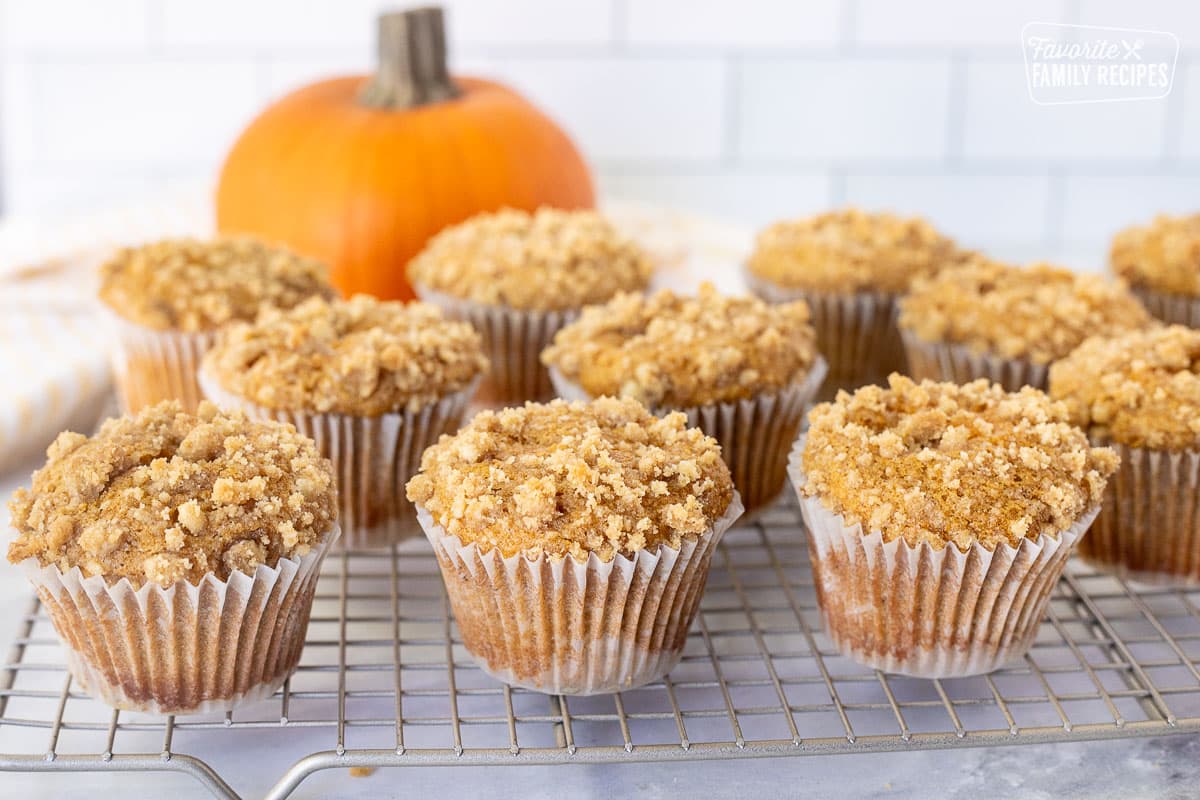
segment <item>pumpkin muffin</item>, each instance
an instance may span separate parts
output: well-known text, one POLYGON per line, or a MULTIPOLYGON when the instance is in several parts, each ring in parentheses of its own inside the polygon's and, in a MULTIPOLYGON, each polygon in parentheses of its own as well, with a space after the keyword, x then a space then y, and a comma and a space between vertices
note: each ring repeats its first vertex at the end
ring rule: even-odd
POLYGON ((916 283, 910 293, 901 299, 899 323, 913 377, 965 383, 983 376, 1011 391, 1026 385, 1046 389, 1049 363, 1065 356, 1087 338, 1101 332, 1112 334, 1145 327, 1154 322, 1125 286, 1097 275, 1079 274, 1041 262, 1024 268, 977 256, 968 263, 916 283))
POLYGON ((774 500, 786 483, 787 454, 800 428, 804 408, 816 393, 826 368, 817 351, 808 309, 803 301, 772 305, 752 297, 724 297, 706 282, 695 297, 681 296, 664 289, 652 295, 622 294, 604 305, 586 307, 578 320, 561 329, 541 356, 560 395, 575 400, 606 395, 632 397, 659 413, 677 409, 687 414, 689 424, 716 438, 748 512, 774 500))
POLYGON ((413 508, 404 498, 404 485, 419 466, 422 451, 444 433, 456 431, 487 364, 478 334, 468 323, 446 320, 438 308, 422 303, 383 302, 362 294, 345 301, 313 297, 290 310, 268 309, 253 323, 232 325, 221 331, 203 363, 200 379, 205 394, 220 405, 243 410, 253 418, 286 421, 315 440, 323 455, 333 459, 339 479, 342 528, 347 546, 386 546, 417 530, 413 508))
POLYGON ((1115 235, 1110 252, 1110 265, 1115 274, 1126 281, 1152 315, 1165 322, 1200 327, 1200 213, 1182 216, 1159 215, 1150 224, 1130 227, 1115 235))
POLYGON ((537 357, 561 326, 572 320, 584 305, 604 302, 620 291, 643 291, 648 285, 654 267, 648 254, 597 212, 542 208, 533 213, 509 209, 477 216, 442 231, 408 265, 408 278, 420 298, 439 305, 452 317, 469 321, 480 331, 493 370, 481 390, 481 399, 500 405, 551 398, 554 390, 537 357))
POLYGON ((1117 337, 1093 337, 1050 368, 1050 394, 1065 403, 1074 422, 1088 432, 1093 442, 1109 445, 1120 455, 1122 465, 1108 486, 1100 517, 1080 546, 1080 554, 1092 564, 1141 581, 1200 584, 1200 512, 1195 505, 1200 488, 1200 330, 1176 325, 1127 333, 1117 337))
POLYGON ((300 656, 320 563, 336 535, 336 496, 332 468, 311 441, 288 426, 221 412, 204 402, 193 416, 172 400, 105 423, 94 437, 65 432, 48 448, 46 466, 34 473, 31 488, 17 490, 9 507, 18 537, 9 545, 8 558, 26 571, 67 649, 67 662, 75 680, 96 697, 119 708, 167 713, 187 713, 231 708, 241 702, 270 696, 292 672, 300 656))
POLYGON ((117 333, 117 345, 113 353, 113 369, 121 406, 127 413, 169 398, 179 400, 187 410, 194 411, 202 397, 196 378, 197 368, 217 329, 230 322, 253 320, 263 307, 291 307, 312 296, 334 297, 324 265, 247 237, 209 240, 170 239, 118 250, 101 268, 100 301, 117 333))
POLYGON ((699 603, 716 543, 742 510, 716 440, 687 425, 682 413, 656 418, 634 399, 602 398, 589 403, 561 401, 480 413, 469 425, 425 451, 420 472, 408 483, 408 494, 437 556, 464 645, 483 670, 503 681, 553 694, 591 694, 626 690, 659 678, 678 662, 699 603))
POLYGON ((933 274, 965 257, 957 245, 920 218, 908 218, 850 208, 801 219, 778 222, 761 231, 744 273, 753 292, 772 303, 805 299, 812 312, 819 348, 828 361, 830 373, 821 397, 830 399, 838 389, 884 382, 889 372, 904 368, 904 354, 895 325, 895 300, 916 278, 933 274))
POLYGON ((1108 477, 1117 469, 1118 457, 1109 449, 1092 447, 1083 432, 1071 424, 1066 406, 1029 387, 1012 394, 982 379, 965 385, 915 381, 893 374, 888 388, 866 387, 816 407, 809 415, 810 427, 793 452, 792 474, 806 524, 818 598, 829 634, 843 653, 871 667, 928 678, 985 673, 1024 653, 1030 646, 1052 589, 1074 545, 1095 518, 1108 477))

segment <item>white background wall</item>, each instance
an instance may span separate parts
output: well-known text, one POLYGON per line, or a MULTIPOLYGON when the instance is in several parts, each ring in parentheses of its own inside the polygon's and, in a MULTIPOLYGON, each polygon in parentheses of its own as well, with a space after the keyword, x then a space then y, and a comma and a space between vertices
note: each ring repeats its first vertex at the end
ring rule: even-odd
MULTIPOLYGON (((757 224, 846 202, 924 213, 964 241, 1016 259, 1047 257, 1085 268, 1098 266, 1113 230, 1162 210, 1200 210, 1200 3, 1187 0, 526 0, 451 0, 452 53, 458 70, 501 78, 519 87, 568 128, 590 157, 607 195, 671 204, 757 224), (1163 101, 1048 107, 1029 102, 1019 42, 1020 27, 1035 20, 1173 30, 1183 43, 1173 94, 1163 101)), ((373 60, 373 18, 380 0, 3 0, 0 131, 5 212, 13 214, 65 213, 141 199, 177 183, 209 178, 236 132, 268 99, 329 73, 367 71, 373 60)))

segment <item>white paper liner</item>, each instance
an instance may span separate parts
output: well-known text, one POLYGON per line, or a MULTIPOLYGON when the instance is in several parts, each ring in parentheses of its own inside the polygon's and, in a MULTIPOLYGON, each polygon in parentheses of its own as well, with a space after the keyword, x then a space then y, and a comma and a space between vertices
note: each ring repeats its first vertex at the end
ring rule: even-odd
POLYGON ((915 548, 900 538, 885 543, 879 530, 864 534, 860 523, 850 524, 816 498, 803 495, 802 436, 790 458, 790 477, 796 489, 806 527, 817 598, 828 634, 841 653, 870 668, 925 678, 959 677, 987 673, 1025 654, 1032 645, 1050 597, 1076 542, 1083 536, 1099 511, 1098 505, 1085 513, 1066 532, 1023 540, 1017 548, 1003 543, 990 550, 977 543, 964 553, 951 543, 938 551, 926 542, 915 548))
POLYGON ((926 379, 964 384, 980 378, 986 378, 1010 392, 1018 391, 1025 385, 1047 391, 1049 365, 1035 363, 1027 359, 1001 357, 990 354, 975 353, 965 345, 925 341, 910 331, 901 328, 900 332, 905 348, 911 377, 917 380, 926 379))
POLYGON ((103 318, 116 334, 111 357, 113 376, 122 413, 134 413, 144 407, 169 399, 180 400, 186 411, 194 412, 203 396, 196 377, 201 361, 214 342, 216 334, 212 331, 188 332, 152 329, 129 321, 101 304, 103 318))
POLYGON ((821 401, 833 398, 839 389, 852 390, 867 384, 886 384, 887 376, 894 371, 906 373, 905 355, 898 333, 896 295, 884 292, 864 291, 845 294, 812 291, 778 286, 742 268, 745 279, 753 294, 768 302, 777 303, 804 300, 808 304, 820 352, 827 359, 829 372, 818 397, 821 401))
POLYGON ((664 546, 639 552, 631 559, 619 554, 606 563, 593 554, 584 562, 545 555, 532 559, 520 554, 504 558, 496 548, 482 553, 474 543, 465 545, 435 522, 425 508, 417 506, 418 519, 437 555, 453 613, 465 647, 482 670, 501 681, 550 694, 585 695, 625 691, 660 678, 679 662, 707 580, 712 554, 723 534, 743 512, 736 491, 728 509, 706 533, 676 549, 664 546))
POLYGON ((1145 288, 1131 288, 1133 293, 1152 316, 1162 321, 1173 324, 1179 324, 1194 328, 1200 328, 1200 298, 1161 292, 1145 288))
POLYGON ((127 578, 109 585, 102 576, 85 577, 77 566, 64 574, 56 565, 43 566, 33 557, 19 564, 33 585, 66 649, 68 667, 76 682, 93 697, 120 709, 168 714, 197 713, 228 710, 239 704, 271 696, 294 670, 300 658, 321 562, 339 533, 336 526, 319 545, 300 559, 280 559, 275 567, 260 565, 253 575, 235 571, 226 582, 209 573, 196 586, 183 580, 165 588, 151 582, 135 589, 127 578))
MULTIPOLYGON (((800 431, 807 406, 815 398, 827 372, 826 361, 819 355, 803 380, 776 392, 736 401, 681 408, 653 407, 648 410, 660 416, 673 411, 686 413, 689 427, 697 427, 717 440, 747 514, 770 505, 786 487, 788 452, 800 431)), ((587 401, 593 398, 582 386, 566 377, 556 366, 549 369, 550 378, 559 396, 565 399, 587 401)))
POLYGON ((422 453, 443 434, 456 432, 481 380, 477 378, 466 388, 413 412, 407 410, 373 417, 269 408, 255 403, 222 388, 219 383, 202 369, 197 377, 206 397, 222 408, 241 410, 252 418, 290 423, 315 442, 321 455, 332 460, 337 481, 343 547, 354 549, 385 547, 419 533, 413 504, 406 497, 405 484, 419 469, 422 453))
POLYGON ((1110 442, 1104 437, 1093 437, 1094 443, 1115 449, 1121 460, 1117 471, 1108 481, 1100 513, 1088 536, 1079 545, 1079 555, 1091 565, 1124 578, 1147 584, 1200 586, 1200 452, 1154 450, 1110 442))
POLYGON ((579 311, 523 311, 460 299, 414 284, 414 290, 420 300, 438 306, 448 318, 470 322, 481 335, 484 351, 490 362, 490 370, 479 389, 477 402, 491 405, 512 405, 552 399, 555 394, 548 375, 540 360, 540 352, 550 345, 557 331, 577 318, 579 311))

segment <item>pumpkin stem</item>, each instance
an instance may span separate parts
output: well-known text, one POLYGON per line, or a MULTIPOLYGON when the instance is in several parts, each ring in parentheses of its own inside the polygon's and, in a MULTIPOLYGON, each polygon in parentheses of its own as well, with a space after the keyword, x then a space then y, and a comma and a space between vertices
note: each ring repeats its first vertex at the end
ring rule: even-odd
POLYGON ((444 17, 442 8, 430 6, 386 13, 379 16, 378 31, 379 64, 377 72, 360 92, 359 101, 368 106, 392 109, 404 109, 444 101, 458 96, 461 92, 448 73, 444 17))

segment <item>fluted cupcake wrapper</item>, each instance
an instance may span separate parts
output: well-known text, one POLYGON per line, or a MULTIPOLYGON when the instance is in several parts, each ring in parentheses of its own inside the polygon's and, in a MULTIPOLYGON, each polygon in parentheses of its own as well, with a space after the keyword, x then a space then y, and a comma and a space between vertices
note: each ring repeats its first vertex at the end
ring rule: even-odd
POLYGON ((744 270, 744 275, 751 292, 771 304, 804 300, 808 304, 820 352, 828 360, 828 374, 819 394, 818 400, 832 399, 839 389, 851 390, 867 384, 884 384, 892 371, 905 372, 905 357, 896 326, 897 311, 894 293, 864 291, 842 294, 781 287, 744 270))
POLYGON ((1048 386, 1048 365, 1037 364, 1027 359, 1002 357, 989 354, 975 353, 965 345, 939 342, 926 342, 910 331, 901 328, 901 335, 907 356, 910 376, 917 380, 926 379, 964 384, 984 377, 1013 393, 1026 385, 1046 391, 1048 386))
POLYGON ((42 566, 35 557, 20 562, 66 648, 67 665, 76 682, 97 699, 121 709, 168 714, 196 713, 228 710, 240 704, 271 696, 294 670, 300 658, 321 562, 338 533, 336 526, 319 545, 300 559, 280 559, 275 567, 260 565, 253 575, 236 571, 224 582, 210 572, 196 586, 183 580, 165 588, 150 582, 136 589, 126 578, 109 585, 102 576, 85 577, 77 566, 64 574, 56 565, 42 566))
POLYGON ((188 332, 152 329, 126 320, 102 305, 103 318, 115 333, 116 343, 111 354, 112 370, 122 413, 131 413, 164 400, 179 399, 186 411, 194 412, 203 396, 196 377, 202 359, 215 341, 215 331, 188 332))
POLYGON ((557 331, 577 318, 579 311, 524 311, 459 299, 421 286, 414 286, 420 300, 438 306, 448 318, 470 322, 481 336, 485 353, 490 363, 490 370, 480 387, 476 400, 483 404, 500 406, 521 404, 527 401, 544 401, 554 398, 554 391, 545 368, 540 361, 540 352, 550 345, 557 331))
POLYGON ((436 443, 440 435, 457 431, 480 381, 476 379, 466 388, 414 411, 388 413, 373 417, 270 408, 256 404, 222 388, 214 378, 201 369, 199 380, 206 396, 222 408, 241 410, 252 418, 287 422, 315 441, 320 454, 333 462, 338 487, 339 513, 343 545, 350 549, 384 547, 419 534, 414 506, 406 497, 405 484, 418 471, 423 450, 436 443))
POLYGON ((1113 443, 1102 437, 1092 437, 1095 443, 1113 448, 1120 457, 1120 467, 1107 483, 1102 508, 1089 534, 1080 544, 1079 555, 1096 567, 1142 583, 1200 586, 1200 452, 1154 450, 1113 443))
MULTIPOLYGON (((649 410, 659 416, 676 410, 686 414, 689 427, 697 427, 717 440, 747 514, 770 504, 785 489, 788 457, 792 443, 800 432, 806 407, 815 398, 827 371, 826 361, 819 356, 803 379, 779 391, 736 401, 681 408, 653 407, 649 410)), ((549 371, 552 382, 559 396, 569 400, 591 400, 591 396, 583 387, 567 378, 554 366, 549 371)))
POLYGON ((1132 288, 1131 290, 1151 315, 1157 319, 1172 324, 1179 324, 1194 328, 1200 328, 1200 297, 1196 297, 1162 292, 1145 288, 1132 288))
POLYGON ((938 550, 926 542, 914 548, 901 537, 886 543, 880 530, 864 533, 862 527, 827 508, 820 499, 803 495, 802 438, 794 450, 790 467, 806 527, 818 603, 829 635, 841 653, 868 667, 925 678, 959 677, 986 673, 1024 655, 1033 643, 1052 591, 1066 564, 1073 546, 1087 530, 1099 509, 1095 506, 1062 533, 1023 540, 1017 547, 1002 543, 990 550, 977 543, 964 553, 951 543, 938 550))
POLYGON ((742 513, 736 491, 728 509, 705 533, 676 549, 664 546, 638 552, 632 559, 619 554, 607 562, 592 554, 584 563, 569 557, 511 555, 504 558, 497 549, 482 551, 474 544, 465 545, 437 524, 427 510, 418 506, 418 518, 438 558, 450 602, 464 645, 481 669, 500 681, 551 694, 588 695, 628 690, 660 678, 678 663, 703 593, 713 553, 722 535, 742 513))

